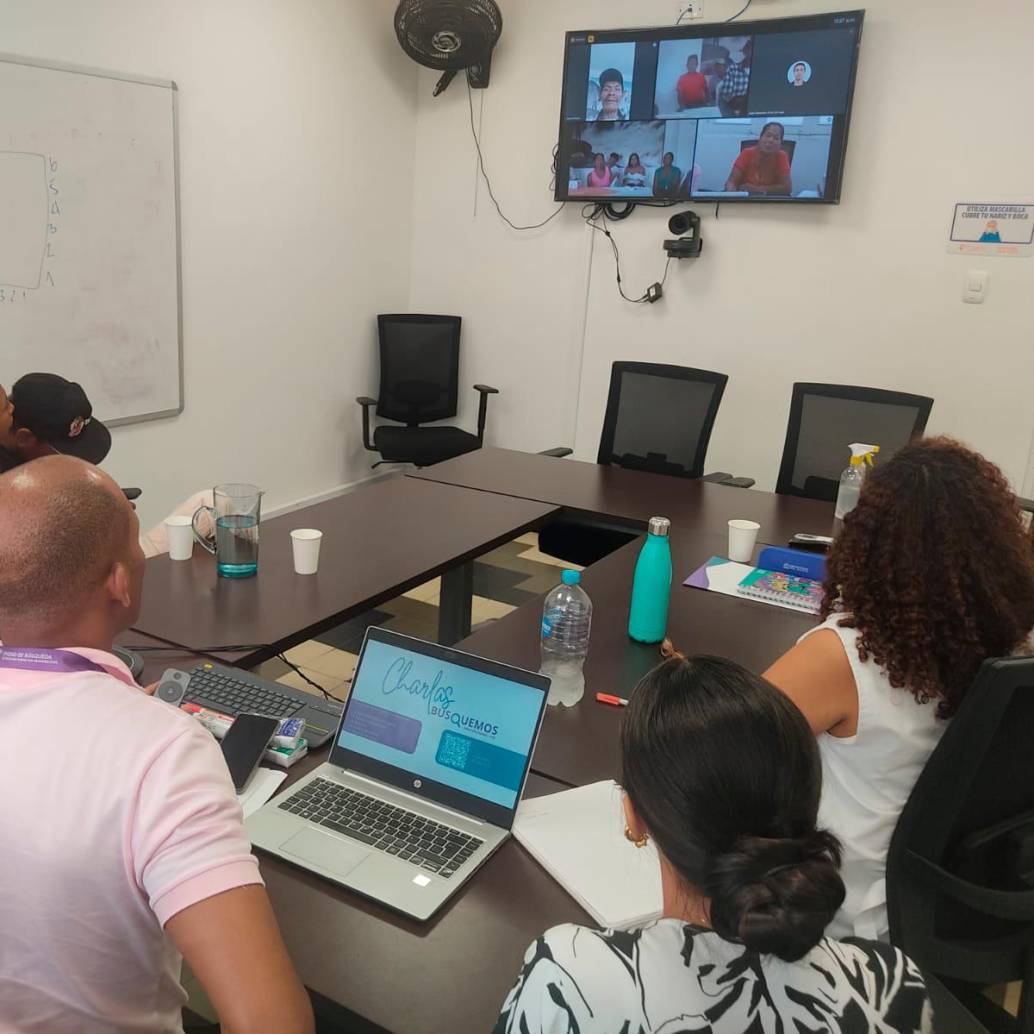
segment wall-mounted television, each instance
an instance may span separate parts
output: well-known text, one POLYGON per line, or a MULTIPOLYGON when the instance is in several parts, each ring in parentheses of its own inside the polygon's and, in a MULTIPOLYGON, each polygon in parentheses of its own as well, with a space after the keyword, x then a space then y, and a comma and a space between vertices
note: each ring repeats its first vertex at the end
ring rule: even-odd
POLYGON ((580 31, 567 33, 556 191, 557 201, 662 200, 829 203, 839 202, 864 10, 795 18, 643 29, 580 31))

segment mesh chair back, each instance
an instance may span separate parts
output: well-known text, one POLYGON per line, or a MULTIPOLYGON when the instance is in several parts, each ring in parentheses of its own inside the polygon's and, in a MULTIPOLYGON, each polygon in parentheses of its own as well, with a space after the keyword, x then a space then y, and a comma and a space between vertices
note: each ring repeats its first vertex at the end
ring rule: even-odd
POLYGON ((412 425, 454 417, 457 411, 458 371, 461 318, 457 316, 433 315, 378 315, 381 375, 377 412, 380 417, 412 425))
POLYGON ((888 854, 887 895, 891 940, 922 967, 940 976, 987 983, 1018 979, 1034 940, 1034 753, 1030 746, 1030 731, 1034 726, 1034 657, 1015 657, 984 662, 962 705, 921 774, 899 818, 888 854))
POLYGON ((702 476, 708 446, 718 409, 728 378, 725 374, 670 365, 629 362, 613 363, 609 395, 597 462, 691 478, 702 476))
POLYGON ((933 398, 897 392, 856 386, 798 383, 794 385, 785 445, 776 488, 778 493, 835 502, 841 474, 850 461, 850 444, 858 442, 881 446, 878 462, 889 458, 913 438, 923 433, 933 404, 933 398))

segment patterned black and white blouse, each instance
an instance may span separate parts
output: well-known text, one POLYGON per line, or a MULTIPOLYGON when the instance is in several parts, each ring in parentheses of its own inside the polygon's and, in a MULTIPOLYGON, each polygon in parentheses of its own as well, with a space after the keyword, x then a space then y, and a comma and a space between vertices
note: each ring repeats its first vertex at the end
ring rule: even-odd
POLYGON ((921 1034, 933 1028, 924 985, 918 969, 896 949, 878 942, 824 940, 799 962, 791 963, 752 952, 681 920, 663 919, 631 932, 597 931, 574 925, 559 926, 547 932, 528 949, 521 972, 502 1009, 493 1034, 851 1034, 921 1034))

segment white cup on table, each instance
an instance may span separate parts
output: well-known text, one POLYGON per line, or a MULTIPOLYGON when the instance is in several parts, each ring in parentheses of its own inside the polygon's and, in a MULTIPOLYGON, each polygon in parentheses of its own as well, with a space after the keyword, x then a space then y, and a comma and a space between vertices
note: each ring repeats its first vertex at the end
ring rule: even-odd
POLYGON ((311 575, 317 573, 321 543, 323 532, 315 529, 296 529, 291 531, 294 565, 295 572, 300 575, 311 575))
POLYGON ((747 563, 751 561, 760 525, 754 521, 739 519, 728 520, 728 558, 734 562, 747 563))
POLYGON ((191 516, 171 515, 164 520, 168 543, 168 551, 170 559, 176 561, 186 561, 191 560, 194 540, 191 516))

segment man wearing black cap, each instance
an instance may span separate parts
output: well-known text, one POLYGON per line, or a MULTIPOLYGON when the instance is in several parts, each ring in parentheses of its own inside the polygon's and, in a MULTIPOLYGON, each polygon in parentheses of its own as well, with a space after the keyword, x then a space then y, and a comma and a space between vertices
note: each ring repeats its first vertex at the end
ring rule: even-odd
POLYGON ((608 68, 601 73, 598 78, 600 102, 600 109, 596 117, 596 121, 613 121, 626 120, 629 116, 624 106, 627 99, 623 75, 618 69, 608 68))
POLYGON ((0 420, 0 473, 34 459, 53 454, 71 455, 97 465, 105 458, 111 448, 111 435, 107 428, 92 416, 92 406, 82 386, 54 374, 44 373, 30 373, 19 379, 12 388, 9 401, 13 409, 11 425, 5 429, 0 420))

